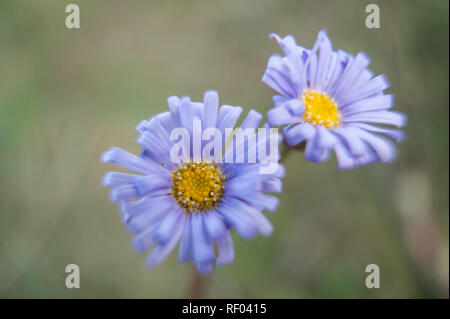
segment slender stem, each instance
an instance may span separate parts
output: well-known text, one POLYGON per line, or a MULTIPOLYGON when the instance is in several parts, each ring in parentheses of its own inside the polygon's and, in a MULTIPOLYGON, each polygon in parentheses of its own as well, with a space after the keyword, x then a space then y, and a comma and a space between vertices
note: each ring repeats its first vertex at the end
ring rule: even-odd
POLYGON ((190 299, 199 299, 206 298, 208 291, 210 285, 211 279, 210 275, 203 275, 199 274, 197 270, 195 264, 192 271, 192 277, 189 288, 188 295, 190 299))

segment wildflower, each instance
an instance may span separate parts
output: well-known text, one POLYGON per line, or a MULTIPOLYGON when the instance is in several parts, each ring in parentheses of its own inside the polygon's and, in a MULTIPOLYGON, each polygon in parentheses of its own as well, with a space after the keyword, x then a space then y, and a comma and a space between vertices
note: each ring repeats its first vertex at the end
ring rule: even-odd
POLYGON ((394 143, 386 137, 398 142, 402 140, 404 135, 401 130, 377 126, 372 124, 390 125, 402 128, 406 123, 406 117, 401 113, 389 111, 393 105, 394 98, 392 94, 385 94, 384 90, 389 87, 389 83, 384 75, 376 76, 368 69, 370 58, 361 52, 354 56, 341 50, 333 51, 331 42, 325 31, 320 31, 317 40, 312 49, 307 49, 297 45, 292 34, 280 39, 279 35, 272 34, 283 50, 284 56, 274 55, 270 57, 267 68, 262 80, 280 94, 273 97, 275 107, 267 113, 270 126, 283 126, 283 134, 287 143, 292 146, 305 142, 305 159, 315 162, 322 162, 328 159, 331 152, 335 151, 338 169, 346 169, 379 161, 390 162, 396 158, 396 151, 394 143))
MULTIPOLYGON (((220 137, 220 144, 225 150, 212 160, 190 154, 180 163, 175 163, 171 151, 178 142, 173 140, 171 135, 174 130, 182 128, 191 133, 197 129, 193 125, 197 120, 201 125, 200 132, 204 132, 209 128, 215 128, 222 133, 234 127, 242 111, 242 107, 225 105, 220 107, 217 92, 209 91, 205 93, 203 103, 193 102, 187 97, 182 98, 172 97, 168 98, 169 111, 156 115, 148 121, 143 121, 136 127, 139 134, 138 142, 144 149, 139 157, 119 148, 112 148, 103 155, 102 161, 118 164, 136 173, 107 172, 103 180, 103 185, 111 188, 111 201, 119 202, 125 225, 136 235, 132 243, 140 253, 154 247, 146 261, 149 266, 157 266, 179 244, 179 262, 193 261, 200 272, 211 272, 214 263, 218 265, 230 263, 234 258, 233 242, 230 232, 231 227, 244 238, 251 239, 258 233, 269 235, 272 230, 271 224, 261 212, 265 209, 273 212, 278 204, 277 198, 264 193, 268 192, 281 193, 281 178, 283 174, 283 168, 280 164, 274 174, 260 174, 259 170, 263 164, 260 160, 253 163, 230 163, 222 160, 230 149, 225 147, 226 138, 220 137)), ((241 125, 242 129, 257 129, 263 116, 252 109, 241 125)), ((243 146, 249 146, 248 140, 240 143, 230 143, 233 150, 243 150, 243 146)), ((193 151, 195 142, 191 136, 185 143, 187 151, 193 151)), ((204 151, 208 144, 203 141, 200 145, 200 151, 204 151)), ((259 141, 267 143, 266 136, 259 141)))

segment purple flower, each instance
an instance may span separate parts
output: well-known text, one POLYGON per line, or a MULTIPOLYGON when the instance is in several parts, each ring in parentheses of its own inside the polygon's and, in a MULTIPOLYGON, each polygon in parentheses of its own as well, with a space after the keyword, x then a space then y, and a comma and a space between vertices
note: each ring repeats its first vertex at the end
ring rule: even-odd
POLYGON ((283 132, 286 142, 292 146, 305 142, 305 159, 315 162, 323 162, 329 158, 331 151, 335 151, 338 169, 346 169, 379 161, 390 162, 396 158, 395 145, 390 139, 398 142, 403 139, 404 133, 397 129, 375 126, 374 124, 390 125, 400 127, 406 125, 406 116, 401 113, 390 111, 394 100, 392 94, 385 94, 384 90, 389 87, 389 83, 384 75, 375 76, 368 68, 370 58, 361 52, 355 56, 340 50, 333 52, 331 42, 325 31, 320 31, 317 40, 312 49, 307 49, 297 45, 292 34, 280 39, 279 35, 271 34, 278 42, 285 56, 274 55, 270 57, 267 68, 262 80, 280 94, 273 97, 275 107, 267 113, 270 126, 283 126, 283 132))
MULTIPOLYGON (((133 242, 137 250, 142 252, 153 247, 147 261, 148 266, 157 266, 179 244, 179 261, 195 261, 199 272, 211 272, 214 263, 218 265, 230 263, 235 257, 230 229, 234 228, 237 233, 247 239, 251 239, 258 233, 269 235, 272 230, 271 224, 261 212, 265 209, 273 212, 278 204, 277 198, 264 193, 268 192, 281 193, 281 178, 283 174, 283 168, 280 164, 273 174, 260 174, 260 168, 265 164, 261 161, 238 163, 231 163, 224 161, 225 154, 231 149, 226 147, 227 136, 220 137, 220 145, 225 152, 218 152, 217 160, 207 160, 203 157, 195 157, 194 133, 184 142, 187 150, 194 152, 179 163, 174 162, 171 151, 179 141, 173 140, 171 135, 174 130, 182 128, 192 134, 196 129, 194 122, 201 123, 200 133, 204 133, 208 128, 218 128, 217 132, 226 133, 226 129, 234 127, 242 111, 242 107, 225 105, 219 106, 218 94, 212 90, 205 93, 203 103, 193 102, 187 97, 172 97, 168 99, 169 111, 156 115, 148 121, 143 121, 136 127, 139 134, 138 142, 144 149, 139 157, 119 148, 112 148, 103 155, 102 161, 118 164, 134 173, 109 172, 104 176, 103 185, 111 188, 110 196, 112 202, 119 202, 124 223, 135 235, 133 242)), ((262 120, 262 115, 252 110, 243 121, 241 128, 248 129, 256 135, 255 130, 262 120)), ((230 143, 236 151, 245 149, 244 154, 248 155, 247 147, 249 140, 230 143)), ((267 143, 269 135, 261 136, 258 142, 267 143)), ((208 144, 202 140, 199 149, 204 151, 208 144)))

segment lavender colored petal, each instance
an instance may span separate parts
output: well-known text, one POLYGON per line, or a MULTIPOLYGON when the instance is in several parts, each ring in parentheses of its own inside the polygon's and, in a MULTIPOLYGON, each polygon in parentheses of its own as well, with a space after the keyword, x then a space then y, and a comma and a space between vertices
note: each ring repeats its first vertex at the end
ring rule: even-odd
POLYGON ((133 233, 137 234, 145 230, 155 224, 160 222, 164 218, 173 210, 177 209, 177 207, 173 205, 169 207, 165 207, 161 206, 155 207, 149 211, 135 216, 131 216, 131 218, 127 221, 126 225, 133 233))
POLYGON ((133 241, 133 245, 138 252, 141 253, 145 252, 148 249, 156 243, 154 236, 155 230, 157 229, 158 223, 156 223, 148 227, 142 232, 135 237, 134 237, 133 241))
POLYGON ((160 172, 164 170, 155 163, 149 160, 146 160, 117 147, 114 147, 109 150, 103 154, 102 159, 103 162, 108 162, 120 165, 127 169, 138 172, 144 174, 160 172))
POLYGON ((375 152, 379 158, 383 162, 389 162, 393 161, 396 157, 396 151, 395 147, 392 142, 387 139, 381 137, 360 129, 355 128, 357 136, 358 136, 368 144, 375 152))
POLYGON ((154 267, 163 261, 174 248, 178 242, 183 232, 184 226, 186 219, 186 215, 183 214, 175 226, 172 234, 170 239, 165 245, 159 244, 153 249, 151 253, 146 260, 146 264, 150 267, 154 267))
POLYGON ((363 141, 358 137, 353 132, 351 127, 340 127, 335 129, 334 128, 334 132, 338 134, 346 147, 347 147, 352 156, 360 156, 364 154, 365 150, 365 146, 363 141))
POLYGON ((389 129, 381 127, 374 126, 369 124, 355 122, 350 125, 369 131, 377 133, 380 133, 391 138, 397 142, 399 142, 403 141, 405 137, 405 133, 403 131, 395 129, 389 129))
POLYGON ((218 256, 216 262, 217 265, 222 265, 230 263, 234 260, 234 252, 233 243, 231 235, 229 231, 226 231, 224 235, 217 241, 218 252, 218 256))
POLYGON ((143 213, 154 211, 158 211, 167 209, 175 207, 176 203, 172 197, 168 195, 157 195, 153 194, 143 198, 137 201, 127 201, 121 203, 121 209, 123 214, 128 215, 134 216, 139 215, 143 213))
POLYGON ((378 111, 374 112, 367 112, 354 114, 350 116, 344 118, 343 122, 346 123, 362 122, 371 123, 375 123, 389 125, 393 125, 399 127, 403 127, 406 123, 407 119, 405 115, 401 113, 397 112, 389 111, 378 111))
POLYGON ((140 197, 139 196, 136 189, 134 185, 126 184, 125 184, 111 189, 110 194, 110 201, 113 202, 117 202, 123 200, 128 200, 136 198, 140 197))
POLYGON ((169 240, 178 221, 184 213, 180 209, 176 209, 169 213, 162 221, 159 225, 158 228, 155 233, 154 238, 161 244, 166 244, 169 240))
POLYGON ((264 181, 262 187, 262 191, 266 192, 275 193, 281 193, 282 191, 282 183, 280 179, 276 178, 272 178, 268 180, 266 180, 264 181))
POLYGON ((217 118, 219 105, 219 100, 218 95, 216 91, 207 91, 204 95, 204 127, 206 128, 215 127, 216 125, 217 118))
POLYGON ((289 110, 282 106, 280 106, 270 110, 267 114, 268 120, 271 126, 279 126, 291 124, 298 123, 301 121, 301 116, 296 115, 296 116, 292 115, 289 111, 289 110))
POLYGON ((336 136, 327 129, 322 126, 317 126, 317 132, 315 136, 315 142, 318 148, 323 149, 329 149, 333 147, 336 144, 337 140, 336 136))
POLYGON ((134 185, 136 189, 136 193, 140 196, 144 196, 151 192, 162 189, 169 189, 171 185, 172 181, 170 176, 164 175, 147 175, 136 178, 134 182, 134 185))
POLYGON ((387 95, 383 94, 384 95, 379 95, 371 97, 340 107, 344 116, 348 116, 354 114, 363 112, 378 111, 382 111, 390 109, 394 103, 394 96, 391 94, 387 95))
POLYGON ((179 255, 179 260, 180 262, 184 262, 194 260, 194 252, 193 248, 194 246, 193 242, 192 229, 192 215, 188 215, 186 218, 186 221, 181 241, 180 240, 179 255))
POLYGON ((241 127, 242 130, 247 130, 245 129, 250 128, 257 129, 261 122, 263 117, 260 113, 254 110, 250 110, 250 111, 247 116, 244 120, 240 127, 241 127))
POLYGON ((203 214, 203 215, 205 226, 208 232, 210 237, 215 241, 222 237, 227 230, 226 226, 223 221, 222 217, 215 211, 208 211, 203 214))
POLYGON ((354 88, 351 92, 349 92, 340 98, 336 100, 339 105, 345 105, 356 102, 360 100, 364 99, 378 93, 382 92, 390 86, 390 84, 385 75, 380 75, 371 79, 365 83, 359 86, 354 88))
POLYGON ((203 264, 213 262, 215 259, 215 255, 211 239, 205 227, 202 214, 196 214, 194 213, 191 218, 192 218, 192 228, 193 244, 194 258, 197 264, 203 264))
POLYGON ((307 123, 300 123, 302 124, 287 127, 283 130, 285 137, 287 143, 292 146, 299 144, 302 142, 311 138, 315 135, 316 130, 315 129, 311 124, 307 123))
POLYGON ((217 127, 221 130, 223 135, 225 128, 234 128, 235 125, 239 117, 242 112, 242 108, 239 106, 222 105, 220 109, 219 110, 217 122, 217 127))
POLYGON ((135 179, 139 177, 140 177, 140 175, 132 174, 117 172, 107 172, 104 176, 102 180, 102 186, 114 187, 119 186, 125 184, 132 184, 135 179))
POLYGON ((242 218, 242 214, 240 214, 239 208, 234 207, 232 203, 225 204, 225 201, 217 207, 217 211, 221 213, 226 223, 234 228, 238 233, 238 234, 247 239, 251 239, 256 235, 257 229, 256 225, 248 218, 242 218))

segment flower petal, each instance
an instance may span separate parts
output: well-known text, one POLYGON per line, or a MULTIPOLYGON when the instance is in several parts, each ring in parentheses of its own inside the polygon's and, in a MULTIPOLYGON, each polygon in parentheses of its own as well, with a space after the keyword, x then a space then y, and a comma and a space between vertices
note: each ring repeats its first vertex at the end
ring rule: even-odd
POLYGON ((186 218, 186 221, 179 249, 179 260, 180 262, 184 262, 194 260, 194 258, 193 247, 194 247, 192 235, 192 215, 188 215, 186 218))
POLYGON ((204 221, 206 229, 207 229, 210 236, 214 241, 219 239, 219 238, 223 236, 227 229, 221 217, 217 212, 213 211, 208 211, 204 213, 203 212, 204 221))
POLYGON ((217 241, 218 253, 219 253, 216 262, 217 265, 222 265, 230 263, 234 260, 234 252, 233 243, 231 235, 229 231, 225 231, 227 232, 217 241))
POLYGON ((113 147, 102 155, 102 161, 107 162, 114 163, 122 166, 127 169, 138 172, 143 174, 161 172, 162 168, 158 167, 153 161, 147 160, 141 158, 122 149, 115 147, 113 147))
POLYGON ((270 110, 267 114, 268 120, 271 126, 281 126, 289 124, 299 123, 301 121, 301 117, 297 115, 297 116, 292 115, 289 111, 289 110, 282 106, 280 106, 270 110))
POLYGON ((315 132, 315 127, 308 123, 300 123, 302 124, 287 127, 283 130, 286 141, 289 145, 294 146, 301 143, 302 142, 309 139, 314 136, 315 132))
POLYGON ((390 111, 377 111, 375 112, 367 112, 354 114, 346 117, 342 121, 345 123, 364 122, 369 123, 375 123, 389 125, 393 125, 399 127, 405 126, 407 120, 406 116, 402 113, 390 111))
POLYGON ((216 125, 218 111, 219 105, 219 100, 218 95, 216 91, 207 91, 204 95, 204 110, 203 114, 204 118, 204 129, 209 128, 217 126, 216 125))
POLYGON ((160 244, 156 246, 146 260, 146 264, 150 267, 154 267, 163 261, 174 248, 178 242, 183 232, 184 226, 186 219, 186 215, 183 213, 181 217, 178 221, 173 230, 170 240, 165 244, 160 244))
POLYGON ((215 259, 215 255, 211 239, 204 225, 203 214, 194 213, 191 218, 192 226, 193 246, 194 258, 197 264, 203 264, 213 262, 215 259))
POLYGON ((155 233, 154 238, 161 244, 166 244, 169 240, 173 232, 173 230, 178 221, 181 217, 182 214, 184 214, 180 209, 176 209, 169 213, 162 221, 159 225, 155 233))

